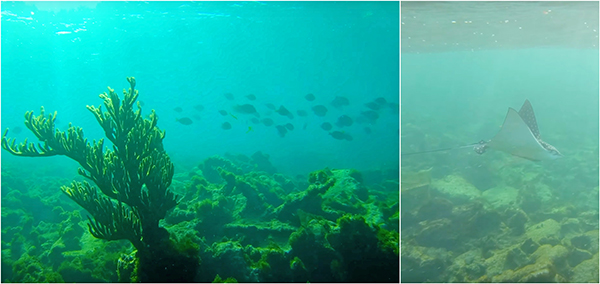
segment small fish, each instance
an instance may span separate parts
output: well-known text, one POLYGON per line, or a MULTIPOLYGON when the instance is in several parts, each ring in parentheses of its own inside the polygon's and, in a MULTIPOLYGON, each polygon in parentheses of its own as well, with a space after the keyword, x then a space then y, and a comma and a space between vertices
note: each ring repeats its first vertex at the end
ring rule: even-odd
POLYGON ((293 114, 283 106, 281 105, 277 111, 276 112, 283 116, 287 116, 288 118, 293 119, 293 114))
POLYGON ((223 110, 219 110, 219 112, 222 116, 226 116, 228 114, 227 111, 223 110))
POLYGON ((372 110, 367 111, 360 113, 366 118, 372 122, 376 121, 379 117, 379 114, 376 112, 372 110))
POLYGON ((262 123, 266 126, 270 126, 274 124, 272 123, 274 123, 272 119, 268 118, 264 118, 262 121, 262 123))
POLYGON ((306 130, 307 126, 307 123, 304 123, 303 128, 303 130, 306 130))
POLYGON ((22 128, 18 126, 16 127, 14 127, 11 132, 14 134, 18 134, 22 132, 22 128))
POLYGON ((260 120, 258 118, 254 117, 250 119, 251 122, 255 124, 259 124, 260 122, 260 120))
POLYGON ((232 114, 229 114, 231 117, 237 120, 238 118, 232 114))
POLYGON ((365 127, 364 130, 366 134, 371 134, 372 132, 371 128, 369 127, 365 127))
POLYGON ((295 127, 290 123, 287 123, 285 126, 287 129, 291 131, 292 129, 293 131, 295 127))
POLYGON ((197 106, 196 104, 193 108, 197 111, 201 111, 204 110, 204 106, 199 104, 197 106))
POLYGON ((232 127, 232 125, 228 122, 224 122, 221 126, 222 129, 227 130, 231 129, 232 127))
POLYGON ((265 106, 270 109, 275 111, 276 109, 275 105, 271 103, 266 103, 265 106))
POLYGON ((328 131, 332 129, 332 125, 330 123, 326 122, 325 122, 321 124, 321 128, 326 131, 328 131))
POLYGON ((306 117, 307 116, 307 112, 303 110, 297 110, 297 112, 298 116, 302 117, 306 117))
POLYGON ((227 98, 225 99, 231 100, 235 99, 234 98, 233 94, 231 93, 226 93, 223 95, 227 98))
POLYGON ((241 105, 238 105, 234 106, 234 109, 239 112, 245 114, 258 114, 255 107, 253 105, 249 104, 245 104, 241 105))
POLYGON ((305 97, 306 100, 309 101, 313 101, 315 100, 315 96, 311 93, 309 95, 308 93, 305 97))
POLYGON ((248 133, 254 130, 252 128, 251 126, 248 126, 248 130, 245 132, 248 133))
POLYGON ((338 131, 334 131, 329 133, 333 138, 339 140, 343 140, 352 141, 353 139, 353 137, 347 133, 338 131))
POLYGON ((381 106, 381 105, 375 102, 368 102, 370 103, 366 103, 365 106, 367 106, 369 109, 374 110, 379 110, 381 106))
POLYGON ((253 101, 257 98, 256 97, 254 94, 250 94, 245 97, 252 101, 253 101))
POLYGON ((332 105, 337 108, 341 108, 343 106, 349 105, 349 99, 348 99, 345 97, 340 96, 336 96, 336 98, 331 102, 331 106, 332 105))
POLYGON ((375 99, 374 102, 379 103, 377 104, 383 105, 387 103, 386 99, 382 97, 379 97, 375 99))
POLYGON ((284 137, 287 133, 287 129, 282 125, 277 125, 276 128, 278 131, 278 133, 280 137, 284 137))
POLYGON ((146 104, 142 101, 140 100, 137 102, 139 103, 141 107, 142 107, 146 104))
POLYGON ((312 108, 313 111, 317 116, 321 117, 325 116, 327 112, 328 111, 326 107, 322 105, 317 105, 313 107, 312 108))
POLYGON ((193 122, 190 118, 186 117, 180 119, 176 119, 176 121, 184 125, 191 125, 193 122))
POLYGON ((336 124, 338 127, 351 126, 353 123, 353 119, 346 115, 343 115, 339 117, 337 122, 336 123, 336 124))
POLYGON ((184 110, 180 107, 177 107, 173 109, 175 111, 179 113, 180 113, 184 110))

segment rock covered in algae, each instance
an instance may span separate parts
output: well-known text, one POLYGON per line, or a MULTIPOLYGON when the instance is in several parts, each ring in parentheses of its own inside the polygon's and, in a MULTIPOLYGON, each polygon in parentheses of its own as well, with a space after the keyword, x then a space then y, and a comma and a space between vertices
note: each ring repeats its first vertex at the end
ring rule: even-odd
POLYGON ((434 180, 431 186, 443 197, 449 200, 458 205, 466 203, 474 199, 481 197, 481 192, 474 186, 466 180, 460 176, 454 175, 449 175, 439 180, 434 180))
POLYGON ((599 283, 599 255, 597 251, 591 259, 586 260, 582 262, 572 269, 572 275, 569 280, 574 283, 599 283))
POLYGON ((518 194, 518 190, 509 186, 498 186, 487 190, 482 193, 482 197, 487 200, 493 209, 497 209, 502 210, 510 207, 514 207, 517 203, 518 194))

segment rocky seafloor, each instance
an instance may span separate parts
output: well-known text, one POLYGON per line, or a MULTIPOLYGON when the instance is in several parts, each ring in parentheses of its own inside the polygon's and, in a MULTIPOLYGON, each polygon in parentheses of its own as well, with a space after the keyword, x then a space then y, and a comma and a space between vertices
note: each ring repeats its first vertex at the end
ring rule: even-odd
MULTIPOLYGON (((181 251, 195 251, 201 256, 200 270, 194 280, 201 282, 397 282, 399 278, 399 182, 398 169, 366 171, 361 172, 350 169, 322 169, 303 176, 292 177, 277 173, 266 155, 259 152, 250 157, 239 155, 214 156, 206 159, 191 171, 176 173, 171 186, 182 200, 161 223, 169 232, 181 251)), ((70 183, 70 178, 58 178, 6 163, 2 164, 2 282, 127 282, 135 268, 134 249, 128 241, 108 241, 96 239, 88 232, 86 212, 60 192, 59 186, 70 183)))
MULTIPOLYGON (((599 283, 598 231, 599 227, 597 166, 574 165, 572 169, 562 170, 560 176, 550 174, 541 165, 526 161, 506 166, 508 159, 492 163, 483 163, 481 168, 446 172, 430 169, 412 170, 404 167, 403 162, 401 193, 401 278, 402 282, 592 282, 599 283)), ((564 165, 546 166, 554 169, 564 165)))

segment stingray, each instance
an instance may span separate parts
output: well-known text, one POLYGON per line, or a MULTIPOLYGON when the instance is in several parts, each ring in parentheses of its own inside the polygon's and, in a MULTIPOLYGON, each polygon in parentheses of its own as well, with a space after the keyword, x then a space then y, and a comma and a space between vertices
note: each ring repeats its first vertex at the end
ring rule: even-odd
POLYGON ((501 129, 491 140, 478 143, 474 148, 477 153, 483 154, 487 148, 498 150, 523 158, 534 161, 549 160, 555 159, 563 156, 556 148, 541 139, 539 130, 533 109, 529 101, 526 99, 518 113, 515 109, 509 107, 508 111, 501 129))
POLYGON ((492 139, 487 141, 481 140, 480 142, 462 146, 449 148, 426 151, 404 154, 402 156, 424 153, 443 151, 461 148, 474 147, 475 152, 482 155, 488 148, 500 151, 523 158, 534 161, 552 160, 563 156, 556 148, 542 140, 540 134, 534 112, 530 102, 526 100, 518 112, 514 109, 509 107, 503 124, 500 130, 492 139))

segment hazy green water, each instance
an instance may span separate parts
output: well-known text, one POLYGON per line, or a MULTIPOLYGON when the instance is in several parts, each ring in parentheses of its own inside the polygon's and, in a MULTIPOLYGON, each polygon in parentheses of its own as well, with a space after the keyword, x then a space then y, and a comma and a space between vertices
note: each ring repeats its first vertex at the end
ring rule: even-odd
MULTIPOLYGON (((530 264, 540 270, 540 258, 523 247, 523 241, 532 237, 537 246, 547 244, 569 252, 578 251, 567 240, 588 233, 594 244, 598 234, 598 180, 599 126, 598 3, 536 2, 447 2, 419 3, 402 3, 401 27, 402 39, 401 70, 401 153, 410 153, 465 145, 492 138, 500 129, 509 107, 519 109, 526 99, 530 101, 535 112, 542 139, 556 147, 565 156, 554 161, 534 162, 490 150, 480 156, 469 148, 402 157, 402 281, 465 282, 484 282, 555 281, 549 277, 565 277, 563 281, 597 282, 598 272, 593 264, 572 263, 537 279, 520 269, 530 264), (561 230, 551 242, 534 238, 534 229, 544 225, 539 222, 555 223, 561 230), (569 220, 582 220, 581 226, 569 227, 569 220), (517 264, 512 263, 515 251, 521 255, 517 264), (516 227, 513 216, 525 216, 516 227), (582 277, 581 270, 586 264, 589 273, 582 277), (499 207, 497 200, 512 200, 499 207), (510 267, 516 274, 504 273, 510 267), (422 170, 429 170, 428 174, 416 174, 422 170), (516 247, 506 259, 506 252, 516 247)), ((597 262, 597 249, 591 248, 589 258, 597 262)))

